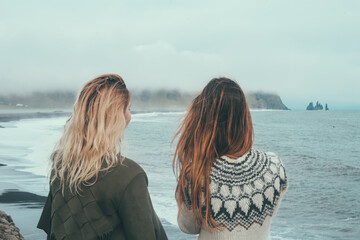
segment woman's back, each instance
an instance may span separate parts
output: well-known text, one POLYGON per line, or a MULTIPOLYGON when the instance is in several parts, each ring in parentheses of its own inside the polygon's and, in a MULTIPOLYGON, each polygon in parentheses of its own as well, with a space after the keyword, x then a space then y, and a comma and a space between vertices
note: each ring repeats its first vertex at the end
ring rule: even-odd
POLYGON ((281 197, 287 186, 285 171, 280 159, 274 154, 252 150, 254 135, 251 116, 244 93, 237 83, 227 78, 214 78, 207 84, 203 90, 193 101, 177 134, 179 137, 173 162, 176 167, 178 177, 177 192, 177 199, 179 211, 178 219, 179 227, 185 232, 192 234, 200 234, 198 239, 268 239, 271 219, 277 208, 281 197))
POLYGON ((39 223, 39 227, 43 229, 54 239, 150 239, 167 239, 165 232, 152 206, 150 198, 147 189, 147 176, 143 169, 135 162, 126 158, 122 163, 115 166, 106 172, 100 172, 96 183, 90 186, 83 186, 80 193, 71 192, 67 188, 63 195, 58 179, 53 182, 50 187, 50 192, 39 223))
POLYGON ((287 186, 287 180, 284 167, 280 159, 273 153, 266 153, 255 150, 251 150, 249 153, 237 159, 231 159, 225 156, 215 160, 210 173, 210 197, 212 218, 221 226, 220 230, 210 232, 203 226, 196 229, 190 226, 195 223, 192 216, 189 211, 190 202, 186 203, 182 210, 179 220, 179 226, 184 232, 193 233, 200 232, 199 239, 252 239, 257 240, 268 239, 271 221, 272 217, 275 213, 280 203, 281 197, 285 193, 287 186))
POLYGON ((279 158, 274 154, 251 150, 249 153, 235 160, 223 156, 215 161, 210 174, 210 193, 212 214, 215 221, 225 228, 217 234, 212 233, 210 238, 207 231, 201 231, 199 239, 216 239, 221 236, 221 239, 232 239, 233 237, 247 239, 267 239, 270 227, 271 218, 275 212, 280 201, 282 195, 285 191, 287 184, 284 168, 279 158))
POLYGON ((65 124, 64 131, 50 158, 52 162, 50 186, 50 191, 39 222, 38 227, 46 232, 49 239, 67 240, 84 239, 88 240, 107 239, 167 239, 165 232, 153 208, 147 187, 147 178, 145 173, 138 164, 122 156, 121 151, 121 143, 124 138, 124 132, 131 119, 130 106, 130 94, 123 79, 118 74, 105 74, 91 80, 84 85, 74 105, 73 113, 65 124))

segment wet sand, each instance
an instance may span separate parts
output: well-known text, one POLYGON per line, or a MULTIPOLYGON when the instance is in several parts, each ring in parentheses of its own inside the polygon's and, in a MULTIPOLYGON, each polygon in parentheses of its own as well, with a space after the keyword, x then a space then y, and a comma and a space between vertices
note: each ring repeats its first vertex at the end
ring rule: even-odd
POLYGON ((31 183, 35 181, 39 183, 38 179, 41 178, 45 182, 47 181, 45 177, 41 176, 38 176, 28 172, 17 170, 16 167, 8 166, 6 164, 0 163, 0 177, 1 175, 0 184, 0 204, 4 204, 13 203, 25 205, 30 205, 34 206, 37 205, 42 207, 46 200, 46 189, 40 190, 36 190, 32 192, 27 191, 28 187, 26 183, 31 183))
MULTIPOLYGON (((16 167, 8 166, 6 164, 0 163, 0 210, 4 211, 12 217, 16 226, 20 228, 20 233, 28 240, 37 240, 46 239, 45 233, 38 229, 36 227, 41 211, 46 200, 46 197, 38 194, 26 191, 29 188, 26 186, 26 182, 37 181, 36 179, 41 177, 30 173, 17 170, 16 167)), ((44 196, 46 191, 44 190, 44 196)))
POLYGON ((24 203, 22 204, 31 203, 38 204, 41 206, 40 207, 45 204, 46 198, 45 196, 41 196, 33 193, 23 191, 19 191, 15 189, 8 189, 10 190, 6 190, 3 194, 0 195, 0 203, 24 203))
MULTIPOLYGON (((21 164, 17 159, 12 159, 10 155, 10 158, 0 159, 0 209, 4 211, 12 217, 15 223, 20 229, 21 234, 28 240, 37 240, 46 239, 46 234, 41 230, 36 228, 44 204, 48 193, 48 180, 46 177, 37 175, 26 171, 21 171, 27 167, 21 164), (13 166, 13 161, 17 164, 13 166)), ((23 119, 36 118, 46 118, 70 116, 72 112, 55 111, 50 112, 40 112, 0 113, 0 133, 1 131, 1 122, 16 121, 23 119)), ((169 239, 183 240, 188 239, 195 239, 195 237, 185 235, 180 233, 178 227, 171 224, 164 219, 160 219, 164 227, 169 239)))
MULTIPOLYGON (((36 227, 46 200, 46 191, 41 191, 44 193, 39 194, 26 191, 27 187, 23 185, 28 181, 31 181, 42 176, 38 176, 30 173, 17 170, 16 167, 8 166, 4 164, 0 163, 0 174, 0 209, 10 215, 13 219, 17 227, 19 227, 21 233, 26 240, 37 240, 46 239, 46 234, 41 230, 36 227)), ((194 239, 197 237, 182 235, 177 226, 172 225, 164 219, 160 219, 168 236, 169 239, 183 240, 190 239, 194 239)))
MULTIPOLYGON (((46 118, 59 117, 70 116, 71 114, 71 112, 63 111, 53 111, 49 112, 32 112, 12 113, 0 113, 0 122, 17 121, 22 119, 39 118, 46 118)), ((0 128, 4 128, 1 126, 0 124, 0 128)))

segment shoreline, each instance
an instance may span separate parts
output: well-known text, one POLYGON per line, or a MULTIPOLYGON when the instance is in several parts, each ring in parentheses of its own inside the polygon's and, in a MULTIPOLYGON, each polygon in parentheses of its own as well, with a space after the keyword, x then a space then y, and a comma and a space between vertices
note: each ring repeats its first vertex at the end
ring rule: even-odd
MULTIPOLYGON (((17 167, 7 166, 0 167, 0 176, 6 175, 0 181, 0 186, 4 187, 0 191, 0 210, 5 212, 10 216, 11 216, 23 237, 28 240, 46 239, 46 235, 45 232, 37 228, 37 224, 47 197, 42 194, 36 193, 19 185, 12 183, 11 179, 7 179, 6 173, 12 172, 10 170, 17 172, 17 177, 28 177, 30 173, 21 172, 17 170, 17 167), (33 221, 29 221, 28 219, 34 219, 33 221)), ((178 226, 172 224, 163 218, 159 218, 164 228, 169 239, 184 240, 195 240, 197 236, 190 236, 186 235, 179 230, 178 226)))
MULTIPOLYGON (((44 118, 63 117, 70 116, 71 114, 71 112, 65 111, 57 111, 41 112, 37 111, 39 112, 27 112, 7 113, 0 113, 0 122, 3 122, 16 121, 24 119, 40 118, 44 118)), ((0 128, 4 128, 1 126, 0 124, 0 128)))
MULTIPOLYGON (((18 121, 23 119, 44 118, 68 117, 73 113, 69 110, 50 110, 30 109, 22 110, 17 109, 13 109, 3 112, 2 113, 0 108, 0 123, 3 122, 18 121)), ((138 109, 130 111, 132 114, 155 113, 160 113, 181 112, 185 112, 187 109, 172 109, 174 110, 166 109, 149 109, 147 110, 138 109)), ((250 108, 250 112, 284 111, 289 111, 289 109, 285 110, 279 109, 266 109, 254 108, 250 108)), ((0 125, 0 129, 5 127, 0 125)))
POLYGON ((32 186, 31 182, 42 182, 38 179, 44 179, 44 183, 47 182, 46 178, 29 172, 24 172, 20 170, 22 166, 12 166, 2 159, 0 159, 0 210, 6 212, 13 220, 17 228, 18 227, 21 234, 24 238, 29 240, 46 239, 46 234, 40 230, 36 228, 37 222, 40 217, 41 211, 46 200, 47 196, 47 190, 42 190, 42 186, 35 190, 30 186, 32 186), (31 221, 28 219, 34 219, 31 221))
POLYGON ((0 203, 5 204, 19 204, 23 206, 29 206, 32 208, 42 208, 46 201, 47 196, 43 196, 39 195, 29 192, 25 191, 21 191, 18 189, 5 189, 5 191, 1 194, 0 195, 0 203))
POLYGON ((22 184, 25 180, 30 182, 37 181, 40 179, 44 179, 44 183, 48 182, 47 181, 45 176, 41 176, 30 172, 22 171, 20 166, 12 166, 2 161, 0 163, 0 176, 3 176, 0 180, 0 204, 7 204, 11 203, 18 204, 39 204, 44 203, 47 195, 47 190, 40 189, 29 191, 29 185, 22 184))
MULTIPOLYGON (((42 111, 38 110, 26 110, 22 112, 12 112, 10 111, 3 113, 0 112, 0 123, 3 122, 18 121, 23 119, 44 118, 68 117, 73 113, 71 111, 51 110, 42 111)), ((133 114, 154 113, 154 112, 159 113, 181 112, 183 112, 184 111, 176 110, 134 110, 130 112, 133 114)), ((0 125, 0 129, 5 127, 0 125)))

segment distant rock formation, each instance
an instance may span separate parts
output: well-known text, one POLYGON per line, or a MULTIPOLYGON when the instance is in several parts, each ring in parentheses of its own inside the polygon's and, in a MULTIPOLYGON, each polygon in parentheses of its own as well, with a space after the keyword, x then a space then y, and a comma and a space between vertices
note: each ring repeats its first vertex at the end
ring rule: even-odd
MULTIPOLYGON (((140 92, 136 92, 136 91, 132 93, 132 108, 135 110, 185 110, 186 108, 197 95, 193 93, 181 92, 177 90, 158 90, 152 91, 148 90, 144 90, 140 92)), ((281 99, 278 95, 268 93, 258 92, 246 94, 246 98, 249 106, 252 109, 270 109, 285 110, 289 110, 283 103, 281 99)))
MULTIPOLYGON (((182 91, 176 89, 170 90, 163 89, 153 90, 145 89, 136 91, 138 90, 131 91, 131 95, 132 109, 138 111, 172 111, 177 110, 184 111, 189 104, 190 104, 197 94, 198 93, 182 91)), ((47 92, 37 92, 23 96, 19 95, 14 95, 0 96, 0 108, 11 109, 54 109, 58 108, 63 109, 71 109, 74 103, 76 96, 75 92, 70 91, 66 92, 62 91, 51 91, 47 92)), ((278 95, 274 94, 259 92, 250 93, 245 95, 250 108, 255 109, 273 109, 288 110, 278 95)), ((4 114, 0 118, 0 122, 4 119, 4 114)))
POLYGON ((20 109, 35 108, 44 108, 48 109, 61 108, 65 108, 72 107, 75 101, 76 97, 76 91, 47 91, 45 92, 34 92, 30 94, 19 95, 15 94, 5 95, 0 95, 0 106, 9 107, 20 109))
POLYGON ((328 111, 329 109, 327 103, 325 106, 325 110, 328 111))
MULTIPOLYGON (((306 109, 307 110, 322 110, 324 109, 322 104, 317 101, 315 107, 313 103, 314 102, 310 102, 306 109)), ((325 106, 325 110, 329 110, 328 107, 327 103, 325 106)))
POLYGON ((289 110, 283 103, 279 95, 274 94, 259 92, 254 92, 256 93, 251 93, 246 95, 247 100, 248 104, 251 109, 268 109, 285 110, 289 110))
POLYGON ((132 110, 137 111, 184 111, 189 104, 190 104, 192 100, 195 96, 195 94, 186 92, 181 92, 178 90, 166 90, 162 89, 156 90, 150 90, 146 89, 141 91, 131 91, 131 106, 132 110))
POLYGON ((0 210, 0 239, 5 240, 24 240, 24 238, 20 233, 20 232, 19 228, 15 226, 15 224, 12 219, 11 216, 8 215, 4 212, 0 210))

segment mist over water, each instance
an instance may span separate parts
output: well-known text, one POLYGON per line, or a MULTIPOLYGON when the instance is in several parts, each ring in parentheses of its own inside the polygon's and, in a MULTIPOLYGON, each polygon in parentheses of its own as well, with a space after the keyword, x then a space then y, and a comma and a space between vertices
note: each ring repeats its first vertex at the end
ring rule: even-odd
MULTIPOLYGON (((281 157, 285 165, 290 187, 285 195, 271 229, 272 240, 316 239, 357 239, 360 234, 360 165, 359 157, 360 153, 359 145, 360 141, 360 111, 331 111, 327 112, 291 111, 252 111, 255 134, 255 149, 275 152, 281 157)), ((172 170, 172 162, 174 147, 170 143, 184 113, 148 113, 134 114, 125 135, 126 139, 123 149, 124 154, 139 163, 146 171, 149 181, 149 189, 155 210, 165 225, 170 239, 190 239, 187 235, 181 233, 176 226, 176 218, 177 210, 174 195, 176 182, 172 170)), ((0 163, 8 165, 8 174, 0 178, 0 194, 7 189, 17 189, 46 196, 48 191, 48 158, 55 144, 61 135, 66 118, 55 118, 51 119, 33 119, 2 123, 5 128, 0 129, 0 163)), ((0 204, 0 209, 7 211, 13 217, 26 239, 39 239, 42 233, 36 230, 35 226, 41 210, 17 204, 0 204)))
POLYGON ((238 81, 245 90, 273 92, 279 94, 290 109, 304 109, 310 101, 326 102, 338 109, 351 108, 360 109, 359 92, 360 85, 358 64, 360 35, 355 31, 360 23, 360 1, 354 0, 313 1, 310 5, 307 1, 266 0, 220 1, 216 0, 180 1, 158 0, 154 2, 139 0, 128 0, 89 1, 85 4, 81 1, 36 1, 1 1, 0 14, 0 67, 0 94, 43 91, 80 89, 85 82, 101 74, 108 73, 118 73, 123 77, 129 89, 172 88, 189 91, 200 90, 213 77, 226 76, 238 81))

